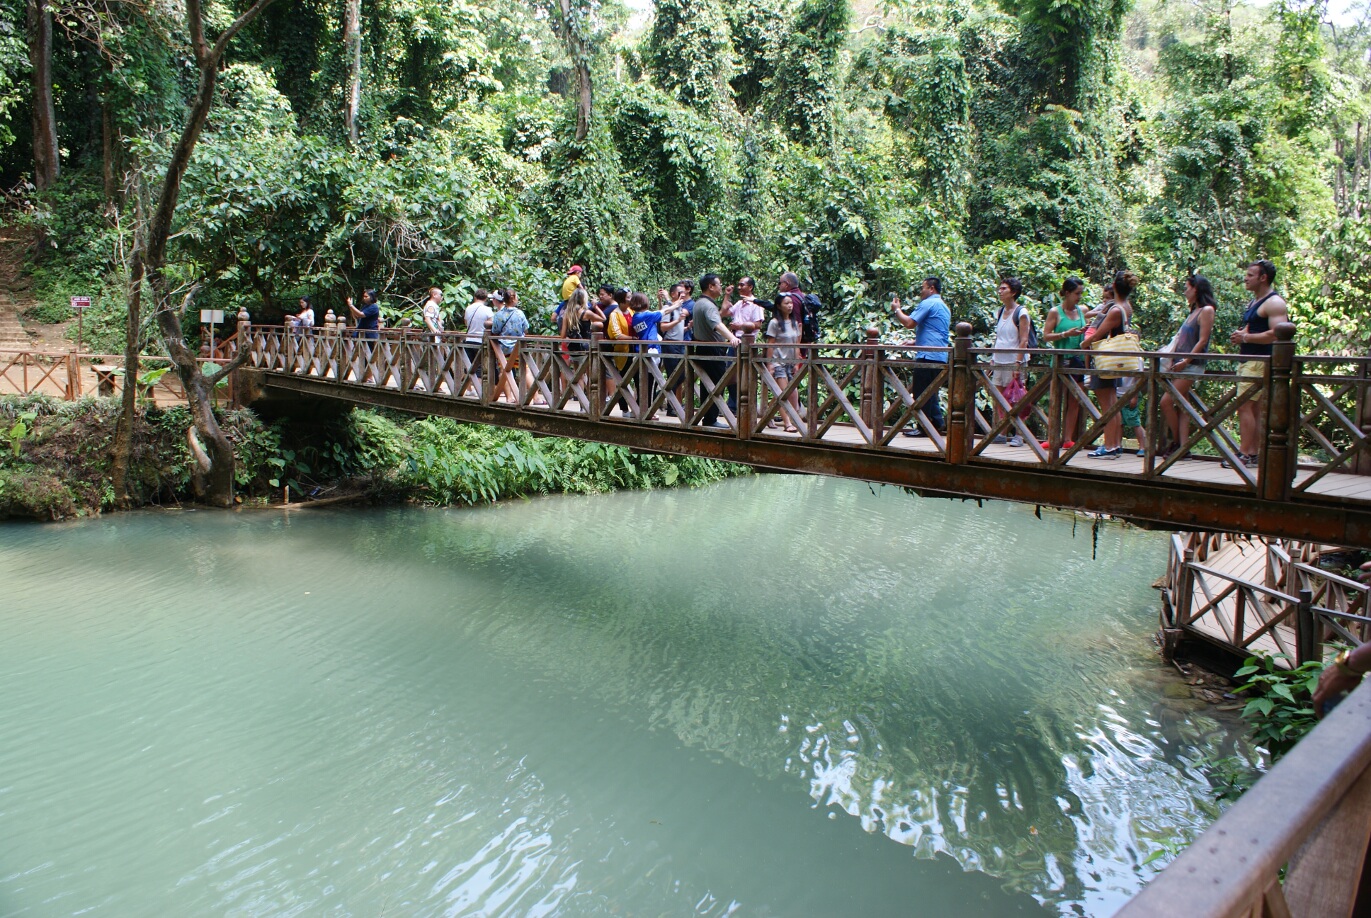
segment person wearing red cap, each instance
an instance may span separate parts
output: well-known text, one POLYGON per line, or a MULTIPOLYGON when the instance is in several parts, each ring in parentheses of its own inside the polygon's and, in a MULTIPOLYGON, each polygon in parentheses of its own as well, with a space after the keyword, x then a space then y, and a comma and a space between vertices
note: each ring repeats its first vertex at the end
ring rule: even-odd
POLYGON ((578 265, 574 265, 569 269, 568 273, 561 286, 561 300, 564 302, 570 299, 572 292, 583 284, 581 282, 582 267, 578 265))

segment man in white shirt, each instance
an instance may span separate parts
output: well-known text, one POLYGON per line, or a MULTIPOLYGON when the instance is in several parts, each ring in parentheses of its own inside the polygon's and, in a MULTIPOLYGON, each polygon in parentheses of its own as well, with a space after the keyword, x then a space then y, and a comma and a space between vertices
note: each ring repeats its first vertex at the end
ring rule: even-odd
POLYGON ((730 329, 736 334, 747 332, 758 333, 765 323, 765 309, 755 298, 755 282, 752 277, 745 276, 738 281, 736 288, 740 298, 736 303, 731 300, 735 287, 730 285, 724 290, 724 300, 720 310, 729 320, 730 329))
POLYGON ((466 309, 464 319, 466 327, 465 348, 471 367, 471 375, 479 379, 482 373, 481 347, 487 321, 493 318, 494 311, 488 303, 489 295, 485 289, 478 289, 475 293, 473 301, 466 309))

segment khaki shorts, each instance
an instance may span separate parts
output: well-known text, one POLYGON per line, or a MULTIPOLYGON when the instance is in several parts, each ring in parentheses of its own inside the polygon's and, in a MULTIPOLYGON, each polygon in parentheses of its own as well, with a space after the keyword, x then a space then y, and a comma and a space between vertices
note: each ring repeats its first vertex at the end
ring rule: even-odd
MULTIPOLYGON (((1021 366, 1017 364, 995 364, 991 374, 991 381, 993 385, 1002 389, 1008 386, 1014 377, 1016 370, 1022 370, 1021 366)), ((1021 371, 1020 378, 1026 385, 1025 375, 1021 371)))
MULTIPOLYGON (((1238 385, 1238 395, 1244 395, 1252 388, 1261 386, 1265 379, 1267 363, 1261 360, 1249 360, 1238 364, 1238 377, 1254 380, 1250 382, 1240 381, 1238 385)), ((1253 399, 1261 399, 1260 394, 1253 399)))

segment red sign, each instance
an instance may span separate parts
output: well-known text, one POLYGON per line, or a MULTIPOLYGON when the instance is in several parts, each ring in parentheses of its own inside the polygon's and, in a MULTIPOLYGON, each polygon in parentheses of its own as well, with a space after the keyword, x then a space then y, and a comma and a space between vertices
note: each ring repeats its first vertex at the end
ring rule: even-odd
POLYGON ((72 310, 80 310, 91 307, 91 298, 88 296, 73 296, 69 299, 72 310))

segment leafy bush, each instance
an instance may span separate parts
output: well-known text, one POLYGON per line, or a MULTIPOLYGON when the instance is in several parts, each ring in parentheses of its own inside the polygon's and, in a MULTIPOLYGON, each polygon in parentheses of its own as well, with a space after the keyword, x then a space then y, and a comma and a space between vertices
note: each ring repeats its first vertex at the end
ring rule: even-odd
POLYGON ((1324 667, 1322 661, 1311 661, 1289 670, 1279 668, 1276 663, 1277 657, 1263 655, 1249 659, 1234 675, 1247 681, 1235 691, 1247 694, 1250 698, 1243 710, 1243 716, 1253 723, 1253 740, 1270 753, 1273 762, 1285 754, 1318 723, 1312 703, 1312 696, 1324 667))

